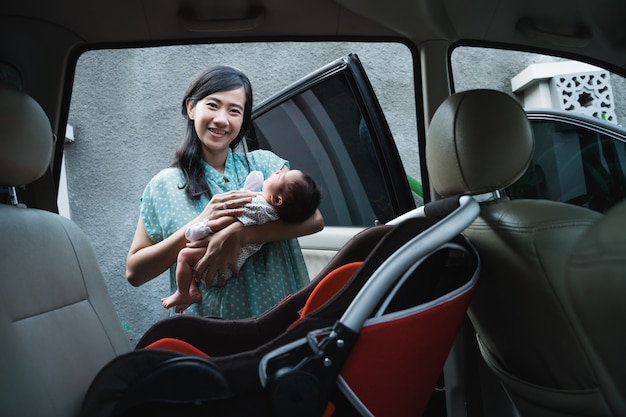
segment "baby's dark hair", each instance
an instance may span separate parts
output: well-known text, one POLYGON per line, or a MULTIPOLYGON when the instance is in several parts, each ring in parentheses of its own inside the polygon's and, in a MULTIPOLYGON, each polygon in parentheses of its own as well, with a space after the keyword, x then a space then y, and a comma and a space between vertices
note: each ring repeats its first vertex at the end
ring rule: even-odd
POLYGON ((279 217, 283 220, 289 223, 297 223, 302 222, 312 216, 319 206, 321 198, 321 191, 313 179, 308 175, 303 172, 303 180, 294 182, 287 185, 282 195, 283 199, 283 204, 276 207, 279 217))

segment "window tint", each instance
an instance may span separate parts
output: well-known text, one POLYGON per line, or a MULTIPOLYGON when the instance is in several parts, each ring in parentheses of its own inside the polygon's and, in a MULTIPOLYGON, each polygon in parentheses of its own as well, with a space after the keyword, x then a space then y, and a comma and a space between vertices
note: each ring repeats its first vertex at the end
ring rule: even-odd
POLYGON ((523 177, 508 190, 512 198, 539 198, 565 202, 586 207, 602 213, 618 202, 626 198, 626 143, 602 133, 566 122, 545 120, 533 120, 532 126, 536 141, 536 148, 532 163, 523 177))
POLYGON ((292 168, 300 169, 312 176, 325 192, 320 207, 327 226, 369 226, 378 221, 385 222, 394 217, 389 192, 385 186, 383 173, 376 154, 370 133, 345 74, 341 72, 328 78, 255 118, 254 125, 256 140, 254 147, 272 150, 290 161, 292 168))

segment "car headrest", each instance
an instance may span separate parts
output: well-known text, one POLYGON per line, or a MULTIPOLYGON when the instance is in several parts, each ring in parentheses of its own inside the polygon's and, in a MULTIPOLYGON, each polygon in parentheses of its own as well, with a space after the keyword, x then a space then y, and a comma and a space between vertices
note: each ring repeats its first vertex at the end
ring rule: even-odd
POLYGON ((18 186, 30 183, 41 177, 49 166, 53 148, 53 134, 49 120, 44 111, 35 100, 9 83, 0 80, 0 185, 7 186, 18 186))
POLYGON ((534 150, 534 140, 531 126, 523 109, 514 98, 500 91, 484 89, 476 89, 457 93, 448 97, 435 112, 427 133, 426 144, 426 161, 431 183, 436 192, 443 197, 466 194, 475 195, 499 190, 509 186, 522 176, 530 164, 534 150))

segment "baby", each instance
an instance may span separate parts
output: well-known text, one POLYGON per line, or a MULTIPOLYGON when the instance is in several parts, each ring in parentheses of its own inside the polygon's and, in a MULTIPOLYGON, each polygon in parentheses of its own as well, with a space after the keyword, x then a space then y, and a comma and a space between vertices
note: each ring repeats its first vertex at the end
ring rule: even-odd
MULTIPOLYGON (((287 222, 294 223, 303 221, 310 217, 319 206, 320 196, 320 190, 311 177, 298 170, 281 170, 273 173, 268 179, 264 180, 261 171, 253 171, 247 176, 244 186, 244 190, 255 192, 262 188, 261 192, 257 192, 253 200, 242 207, 243 213, 235 217, 226 216, 193 224, 185 231, 185 235, 189 241, 200 240, 224 228, 235 221, 239 221, 246 226, 264 223, 281 219, 287 222)), ((201 301, 201 296, 193 275, 194 266, 204 255, 207 247, 186 247, 180 251, 177 260, 176 278, 177 290, 171 296, 160 299, 164 308, 176 307, 175 311, 179 314, 192 304, 201 301)), ((245 261, 262 247, 263 243, 256 243, 243 246, 238 261, 238 269, 242 266, 245 261)), ((229 279, 232 275, 232 271, 228 271, 222 278, 229 279)), ((216 274, 212 281, 212 285, 216 285, 219 278, 216 274)))

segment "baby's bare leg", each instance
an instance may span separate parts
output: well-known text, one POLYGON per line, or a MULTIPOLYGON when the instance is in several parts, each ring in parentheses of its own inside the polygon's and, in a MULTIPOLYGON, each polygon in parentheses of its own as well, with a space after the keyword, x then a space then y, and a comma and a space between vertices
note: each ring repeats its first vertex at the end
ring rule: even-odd
POLYGON ((180 313, 192 304, 201 301, 201 295, 198 289, 193 276, 193 270, 194 266, 202 257, 207 249, 202 247, 198 248, 188 247, 182 249, 179 253, 177 260, 176 279, 177 287, 177 291, 168 297, 161 299, 162 305, 166 308, 177 306, 176 312, 180 313))

